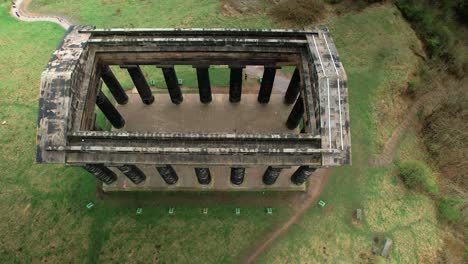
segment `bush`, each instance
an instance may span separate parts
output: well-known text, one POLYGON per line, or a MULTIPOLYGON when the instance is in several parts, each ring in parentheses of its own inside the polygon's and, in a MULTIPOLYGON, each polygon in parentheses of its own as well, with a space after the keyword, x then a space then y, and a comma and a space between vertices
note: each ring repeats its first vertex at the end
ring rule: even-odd
POLYGON ((459 207, 462 203, 459 199, 457 199, 449 197, 443 197, 439 203, 438 210, 438 214, 440 219, 448 222, 455 223, 461 220, 462 219, 462 215, 460 210, 459 207))
POLYGON ((430 114, 423 119, 423 130, 424 140, 427 146, 429 152, 440 169, 445 178, 450 180, 454 184, 462 187, 466 181, 466 173, 468 170, 468 161, 466 158, 466 151, 468 148, 468 123, 465 121, 468 120, 468 111, 466 111, 468 104, 468 93, 466 93, 466 80, 446 82, 447 96, 430 114))
POLYGON ((406 186, 410 189, 415 189, 420 188, 430 193, 437 193, 438 189, 434 179, 430 178, 431 174, 430 169, 423 163, 419 161, 409 161, 398 164, 398 174, 406 186))
POLYGON ((414 95, 417 89, 417 81, 414 79, 408 82, 407 93, 410 95, 414 95))
POLYGON ((463 24, 467 20, 466 17, 461 18, 460 16, 464 16, 465 12, 468 13, 468 5, 466 0, 443 1, 419 0, 396 0, 396 4, 402 14, 411 24, 425 44, 428 53, 430 57, 442 60, 445 64, 449 65, 449 69, 454 73, 463 77, 464 64, 459 62, 457 57, 456 48, 462 44, 456 44, 459 42, 463 43, 463 39, 457 31, 458 25, 455 23, 453 18, 459 17, 459 19, 463 24))
POLYGON ((270 10, 270 14, 276 19, 281 21, 288 22, 303 26, 314 22, 321 18, 324 13, 324 3, 320 0, 286 0, 288 1, 283 1, 276 5, 270 10))
POLYGON ((465 23, 463 24, 468 25, 468 0, 460 0, 456 7, 456 13, 460 22, 465 23))

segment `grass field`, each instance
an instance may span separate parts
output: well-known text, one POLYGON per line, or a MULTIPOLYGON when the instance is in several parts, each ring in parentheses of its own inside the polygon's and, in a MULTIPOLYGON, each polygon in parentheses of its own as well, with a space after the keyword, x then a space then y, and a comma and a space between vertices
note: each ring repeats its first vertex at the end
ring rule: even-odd
MULTIPOLYGON (((145 194, 130 194, 127 202, 119 203, 107 199, 105 204, 97 201, 94 209, 88 212, 84 206, 95 199, 95 180, 81 169, 50 165, 33 165, 38 89, 40 75, 50 55, 62 37, 64 32, 60 27, 49 23, 21 23, 7 15, 7 3, 2 3, 0 17, 1 28, 0 35, 0 120, 8 122, 0 127, 0 135, 2 150, 0 158, 1 179, 0 184, 1 210, 0 219, 0 263, 47 262, 51 263, 113 261, 139 263, 154 260, 168 263, 181 262, 213 263, 232 262, 261 234, 285 219, 289 211, 288 207, 276 208, 274 217, 266 217, 263 208, 245 205, 240 216, 234 217, 234 207, 211 205, 209 216, 202 216, 199 207, 177 207, 176 215, 167 215, 167 205, 145 194), (143 206, 144 214, 137 217, 134 212, 138 206, 143 206)), ((212 5, 205 10, 212 12, 218 10, 212 5)), ((159 196, 170 196, 174 194, 168 193, 159 196)))
MULTIPOLYGON (((98 261, 136 263, 146 262, 185 263, 235 263, 253 246, 260 242, 263 236, 291 214, 291 210, 286 206, 275 208, 274 217, 266 217, 262 209, 245 204, 241 216, 234 218, 232 206, 210 205, 210 213, 207 217, 200 214, 200 208, 191 206, 178 207, 175 215, 167 215, 167 203, 159 202, 158 197, 166 200, 175 193, 156 194, 126 194, 120 199, 108 199, 103 202, 95 201, 95 179, 80 169, 58 166, 33 164, 38 88, 40 74, 47 60, 64 33, 63 29, 48 23, 24 23, 16 21, 7 14, 7 3, 2 3, 0 15, 0 122, 7 121, 6 125, 0 125, 0 139, 2 150, 0 157, 0 213, 0 263, 47 262, 51 263, 82 262, 94 263, 98 261), (85 206, 91 200, 97 204, 92 210, 86 210, 85 206), (135 209, 141 205, 144 209, 143 215, 135 216, 135 209)), ((432 263, 441 245, 432 201, 420 194, 407 191, 395 175, 393 166, 382 168, 370 168, 366 161, 374 151, 380 129, 392 130, 375 119, 382 100, 389 97, 379 97, 387 88, 396 91, 406 84, 406 74, 416 69, 417 61, 411 50, 417 44, 414 34, 394 7, 386 5, 367 9, 360 13, 327 20, 348 74, 353 144, 353 166, 335 170, 322 197, 328 203, 324 209, 313 208, 259 259, 260 263, 328 262, 333 263, 367 262, 371 255, 374 235, 394 238, 394 248, 388 263, 432 263), (364 221, 358 226, 351 221, 352 211, 357 208, 364 208, 364 221)), ((158 6, 149 1, 62 1, 32 1, 31 11, 49 13, 56 10, 83 24, 94 24, 100 27, 273 27, 272 22, 264 15, 241 17, 222 17, 218 1, 158 1, 158 6)), ((403 140, 399 155, 401 159, 425 159, 421 143, 414 134, 410 133, 403 140)), ((150 69, 148 75, 157 76, 156 69, 150 69)), ((188 68, 180 71, 193 71, 188 68)), ((131 84, 124 81, 126 87, 131 84)))
MULTIPOLYGON (((436 261, 436 255, 442 244, 438 234, 435 209, 432 201, 424 195, 407 191, 395 174, 393 165, 383 168, 370 168, 366 162, 374 151, 375 143, 381 129, 390 129, 394 124, 377 123, 375 117, 392 92, 396 94, 404 86, 407 73, 413 71, 417 65, 416 57, 411 50, 417 40, 409 25, 402 20, 396 8, 387 6, 366 9, 362 13, 349 15, 331 19, 328 23, 348 74, 353 147, 353 165, 349 168, 339 168, 335 170, 322 196, 328 203, 327 208, 323 209, 316 208, 309 210, 301 222, 294 226, 284 238, 276 242, 260 259, 259 263, 275 263, 294 262, 367 263, 370 259, 374 261, 371 251, 374 237, 391 237, 395 244, 388 263, 432 263, 436 261), (363 208, 364 218, 362 224, 357 224, 352 221, 353 211, 357 208, 363 208), (387 97, 380 96, 387 93, 387 97)), ((422 142, 417 141, 414 132, 402 141, 401 160, 424 159, 422 142)))

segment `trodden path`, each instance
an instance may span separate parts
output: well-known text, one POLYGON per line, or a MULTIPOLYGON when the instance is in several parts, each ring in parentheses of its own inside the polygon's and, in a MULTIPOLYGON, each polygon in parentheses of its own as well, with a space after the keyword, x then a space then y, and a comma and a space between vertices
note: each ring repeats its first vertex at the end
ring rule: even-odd
POLYGON ((413 121, 422 105, 431 97, 437 96, 441 96, 439 91, 434 91, 426 94, 420 97, 411 107, 407 112, 403 120, 397 128, 393 132, 391 137, 386 143, 382 154, 370 158, 368 162, 371 167, 376 167, 385 166, 389 164, 393 161, 398 146, 398 142, 400 137, 405 131, 413 121))
POLYGON ((32 13, 27 11, 27 7, 31 0, 17 0, 12 3, 10 10, 10 14, 17 19, 21 21, 30 22, 50 22, 55 23, 59 25, 65 29, 68 29, 73 23, 66 18, 60 16, 54 15, 44 15, 32 13))
POLYGON ((268 234, 264 241, 258 246, 253 249, 247 256, 242 263, 248 264, 253 263, 258 256, 262 253, 278 238, 285 233, 289 228, 291 226, 298 221, 309 208, 317 201, 325 186, 327 182, 332 170, 323 168, 324 169, 318 169, 315 173, 311 175, 309 182, 309 186, 306 194, 306 198, 298 208, 292 217, 278 228, 268 234))

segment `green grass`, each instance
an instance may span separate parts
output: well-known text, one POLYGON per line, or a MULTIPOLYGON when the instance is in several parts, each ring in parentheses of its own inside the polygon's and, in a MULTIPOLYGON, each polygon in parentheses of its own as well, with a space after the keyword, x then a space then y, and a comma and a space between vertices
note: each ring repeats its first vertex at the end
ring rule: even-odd
MULTIPOLYGON (((383 89, 391 89, 389 93, 397 91, 404 81, 400 65, 416 66, 416 60, 410 49, 412 42, 416 39, 408 24, 404 23, 396 8, 387 6, 366 9, 362 13, 346 15, 329 20, 328 24, 339 51, 348 76, 353 154, 353 166, 335 169, 320 199, 327 201, 327 206, 323 209, 316 206, 309 210, 300 222, 293 226, 285 236, 275 242, 259 260, 259 263, 326 263, 366 263, 367 259, 375 260, 371 252, 374 236, 386 236, 395 240, 389 263, 409 263, 426 262, 436 257, 437 251, 441 245, 438 239, 436 214, 433 203, 429 198, 421 194, 407 191, 404 185, 395 180, 393 165, 382 168, 370 168, 367 162, 374 150, 377 136, 376 130, 385 128, 376 124, 373 117, 377 97, 383 89), (363 222, 359 225, 352 221, 353 210, 361 207, 364 212, 363 222)), ((408 158, 420 155, 423 145, 405 141, 405 145, 413 149, 408 158)))
POLYGON ((256 14, 241 16, 223 16, 220 1, 210 0, 169 0, 153 1, 145 0, 111 1, 101 0, 97 1, 93 0, 74 1, 66 0, 36 0, 31 3, 30 9, 42 13, 59 13, 71 17, 74 22, 78 24, 87 24, 94 25, 98 27, 147 27, 151 28, 164 27, 176 27, 180 28, 189 27, 213 27, 236 28, 267 28, 275 26, 266 14, 256 14), (121 12, 117 12, 120 8, 121 12))
MULTIPOLYGON (((212 86, 227 87, 229 86, 229 77, 230 71, 227 66, 211 66, 209 69, 210 77, 210 81, 212 86)), ((182 86, 192 88, 198 88, 198 84, 196 76, 196 69, 191 66, 179 65, 174 67, 175 68, 178 79, 182 79, 183 83, 182 86)), ((147 80, 151 87, 162 88, 167 88, 161 69, 154 66, 140 66, 147 80), (154 80, 154 85, 151 85, 151 80, 154 80)), ((117 66, 111 66, 112 70, 118 79, 124 89, 130 89, 134 87, 134 85, 127 71, 117 66)))
MULTIPOLYGON (((80 169, 53 165, 37 165, 33 164, 38 90, 40 74, 48 58, 62 37, 63 29, 48 23, 22 23, 16 21, 6 13, 7 3, 3 3, 0 15, 0 121, 7 120, 7 125, 0 125, 1 156, 0 207, 0 263, 50 262, 55 263, 74 262, 104 262, 227 263, 238 262, 240 257, 261 241, 263 235, 291 214, 288 207, 275 208, 274 217, 266 217, 262 209, 247 205, 243 206, 241 216, 234 218, 233 207, 220 205, 210 206, 210 213, 206 217, 200 214, 200 208, 185 205, 177 208, 174 216, 167 215, 167 203, 158 202, 160 197, 172 197, 174 193, 152 194, 117 194, 103 202, 95 201, 96 207, 86 211, 85 204, 95 200, 95 179, 80 169), (136 207, 144 207, 143 215, 135 216, 136 207)), ((378 127, 374 121, 376 96, 384 89, 396 87, 402 83, 402 72, 414 67, 415 59, 410 50, 415 38, 408 25, 404 23, 394 7, 383 6, 327 21, 348 73, 353 147, 353 166, 335 169, 321 198, 327 202, 325 209, 314 207, 259 259, 260 263, 278 263, 319 262, 344 263, 357 262, 370 255, 373 235, 383 234, 394 239, 394 248, 389 261, 399 263, 425 262, 434 258, 440 245, 435 224, 436 213, 432 201, 423 195, 407 191, 395 177, 393 166, 377 169, 367 166, 367 160, 374 150, 378 127), (364 208, 364 222, 356 226, 350 219, 355 208, 364 208)), ((217 1, 159 1, 155 3, 147 1, 56 1, 34 0, 30 9, 39 12, 50 12, 57 9, 82 24, 94 24, 100 27, 238 27, 266 28, 274 26, 264 14, 242 17, 223 17, 217 1)), ((194 69, 188 67, 178 67, 177 72, 188 86, 195 85, 194 69)), ((419 155, 420 144, 403 141, 403 153, 409 158, 419 155)), ((158 68, 145 69, 147 77, 163 87, 162 76, 158 68)), ((221 83, 226 81, 224 69, 212 68, 212 82, 221 83)), ((125 70, 113 69, 125 87, 131 87, 131 82, 125 70)))
POLYGON ((421 189, 431 194, 437 194, 438 191, 437 186, 431 177, 431 172, 428 166, 423 162, 411 160, 404 162, 398 164, 398 175, 409 189, 421 189))
MULTIPOLYGON (((141 1, 136 0, 124 1, 103 1, 87 0, 83 1, 43 0, 33 0, 29 8, 35 12, 61 14, 71 17, 76 24, 87 24, 99 27, 148 27, 152 28, 163 27, 214 27, 237 28, 270 28, 275 27, 270 18, 264 14, 228 17, 222 15, 220 1, 210 0, 193 1, 187 0, 141 1), (96 10, 99 10, 99 15, 96 15, 96 10)), ((210 67, 210 78, 213 86, 228 86, 229 69, 225 68, 210 67)), ((191 66, 177 66, 176 71, 179 78, 184 80, 184 86, 197 87, 197 83, 195 71, 191 66)), ((156 87, 166 87, 161 70, 151 66, 142 67, 145 77, 156 80, 156 87)), ((124 88, 134 87, 127 72, 116 67, 112 67, 117 77, 121 81, 124 88)))
MULTIPOLYGON (((128 203, 96 202, 95 208, 89 211, 84 206, 95 199, 95 179, 81 169, 54 165, 34 165, 35 137, 40 75, 47 61, 64 34, 64 30, 58 26, 50 23, 23 23, 17 21, 7 14, 8 3, 2 3, 0 15, 0 121, 7 121, 6 125, 0 125, 0 139, 2 150, 0 157, 0 195, 2 202, 0 206, 0 263, 11 263, 48 262, 53 263, 82 262, 95 263, 100 261, 119 262, 187 262, 206 263, 235 262, 238 257, 258 236, 285 219, 290 210, 286 207, 276 209, 274 217, 267 217, 262 208, 247 205, 242 207, 242 215, 234 217, 233 208, 226 206, 210 206, 209 216, 200 215, 200 208, 188 207, 177 207, 177 213, 173 217, 167 214, 167 205, 150 202, 158 200, 139 194, 129 194, 128 203), (143 215, 137 217, 134 212, 139 205, 144 207, 143 215)), ((183 23, 182 19, 187 17, 188 10, 204 9, 192 16, 194 20, 205 24, 191 24, 195 26, 234 26, 271 27, 269 22, 253 17, 249 20, 222 18, 207 21, 208 15, 219 12, 214 0, 200 5, 193 3, 183 8, 173 8, 171 12, 158 7, 148 11, 146 17, 159 21, 157 25, 151 21, 141 22, 138 26, 172 26, 183 23)), ((226 69, 212 68, 212 82, 222 85, 226 78, 226 69)), ((89 9, 81 10, 81 14, 94 13, 90 17, 109 22, 118 22, 104 15, 96 16, 91 1, 87 2, 89 9)), ((179 69, 187 84, 194 85, 195 77, 184 77, 182 72, 195 73, 189 66, 179 69)), ((135 14, 128 13, 125 21, 135 14)), ((166 8, 174 4, 166 1, 166 8)), ((104 25, 91 20, 85 22, 104 25)), ((160 73, 159 69, 154 69, 155 75, 160 73)), ((161 74, 156 78, 161 83, 161 74)), ((118 24, 107 24, 107 26, 118 26, 118 24)), ((162 196, 169 196, 174 194, 166 193, 162 196)))

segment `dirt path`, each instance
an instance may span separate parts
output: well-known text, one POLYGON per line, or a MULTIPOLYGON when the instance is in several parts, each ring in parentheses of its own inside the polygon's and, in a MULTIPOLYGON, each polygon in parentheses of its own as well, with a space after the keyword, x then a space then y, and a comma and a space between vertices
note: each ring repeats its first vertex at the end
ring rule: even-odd
POLYGON ((306 199, 302 203, 296 210, 295 214, 286 222, 278 228, 272 232, 268 234, 264 241, 258 246, 253 249, 251 253, 247 256, 243 262, 244 264, 252 263, 260 254, 264 252, 266 248, 270 246, 277 238, 284 234, 288 230, 290 226, 297 222, 308 209, 317 201, 325 186, 327 182, 328 178, 331 173, 331 169, 318 169, 311 177, 309 181, 309 187, 306 194, 306 199))
POLYGON ((45 15, 33 13, 27 11, 27 7, 32 0, 17 0, 12 3, 10 10, 10 14, 17 19, 21 21, 30 22, 50 22, 55 23, 59 25, 65 29, 68 29, 73 23, 66 18, 60 16, 52 15, 45 15))
POLYGON ((420 97, 411 107, 407 112, 406 115, 398 127, 395 129, 390 138, 386 143, 382 154, 372 157, 368 162, 370 166, 375 167, 385 166, 389 164, 393 161, 397 149, 398 143, 400 137, 410 125, 416 116, 420 108, 430 97, 439 96, 444 96, 438 91, 434 91, 426 94, 420 97))

